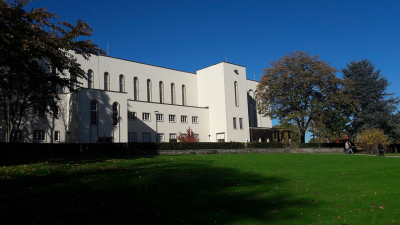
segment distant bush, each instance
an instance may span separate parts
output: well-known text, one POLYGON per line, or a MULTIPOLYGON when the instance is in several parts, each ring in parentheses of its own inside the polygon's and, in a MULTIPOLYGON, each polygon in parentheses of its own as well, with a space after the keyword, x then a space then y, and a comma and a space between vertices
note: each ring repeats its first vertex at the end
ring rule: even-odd
POLYGON ((356 135, 358 143, 356 146, 358 150, 363 150, 367 152, 368 153, 373 154, 378 153, 378 143, 381 143, 386 150, 390 143, 389 138, 384 134, 382 130, 374 128, 370 129, 366 130, 356 135))

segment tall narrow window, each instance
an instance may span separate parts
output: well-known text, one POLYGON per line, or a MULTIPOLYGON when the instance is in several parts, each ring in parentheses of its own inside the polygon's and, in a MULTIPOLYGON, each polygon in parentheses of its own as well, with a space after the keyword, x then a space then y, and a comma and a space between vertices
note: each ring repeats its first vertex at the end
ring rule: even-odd
POLYGON ((253 91, 251 90, 249 90, 248 94, 247 98, 248 96, 248 101, 249 109, 248 107, 249 113, 249 126, 252 127, 253 127, 253 118, 254 114, 253 97, 252 98, 253 94, 253 91))
POLYGON ((88 88, 90 89, 94 88, 93 85, 93 71, 89 69, 88 72, 88 88))
POLYGON ((234 117, 233 120, 233 128, 236 129, 237 129, 236 121, 236 117, 234 117))
POLYGON ((115 102, 116 103, 113 103, 112 109, 113 113, 112 115, 113 125, 118 125, 119 115, 119 104, 115 102))
POLYGON ((108 91, 110 89, 109 86, 110 88, 109 83, 109 73, 105 72, 104 75, 104 90, 108 91))
POLYGON ((120 92, 124 92, 125 90, 124 75, 121 74, 119 77, 119 86, 120 92))
POLYGON ((234 88, 235 100, 235 105, 238 106, 239 106, 239 102, 238 89, 238 84, 235 80, 234 84, 234 88))
POLYGON ((182 105, 186 105, 186 89, 185 85, 182 85, 182 105))
POLYGON ((171 104, 175 104, 176 103, 175 100, 175 87, 174 83, 171 83, 171 104))
POLYGON ((159 93, 160 103, 164 103, 164 88, 163 83, 161 80, 159 83, 159 93))
POLYGON ((151 81, 149 78, 147 81, 147 101, 150 102, 152 101, 151 94, 151 81))
POLYGON ((90 124, 93 125, 97 125, 98 108, 98 106, 97 101, 93 100, 90 103, 90 124))
POLYGON ((138 93, 139 89, 139 85, 138 82, 139 82, 137 77, 134 77, 134 100, 137 101, 138 99, 139 94, 138 93))
POLYGON ((60 131, 55 131, 54 134, 54 141, 55 141, 59 142, 60 140, 60 131))
POLYGON ((73 90, 75 89, 75 81, 76 79, 74 75, 72 74, 70 74, 70 89, 73 90))

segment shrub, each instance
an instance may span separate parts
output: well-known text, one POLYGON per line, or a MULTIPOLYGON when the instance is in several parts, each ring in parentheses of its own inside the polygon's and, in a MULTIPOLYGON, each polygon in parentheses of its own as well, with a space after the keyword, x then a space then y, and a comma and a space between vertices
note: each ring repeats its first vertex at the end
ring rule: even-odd
POLYGON ((179 132, 178 137, 179 141, 182 142, 199 142, 199 138, 197 133, 196 135, 190 127, 186 130, 188 132, 185 134, 181 134, 183 133, 179 132))
POLYGON ((367 153, 374 154, 378 152, 378 143, 381 143, 385 149, 389 146, 390 142, 389 143, 389 138, 384 134, 382 130, 374 128, 372 128, 361 132, 356 135, 357 139, 357 146, 356 146, 358 150, 363 150, 367 152, 367 153))

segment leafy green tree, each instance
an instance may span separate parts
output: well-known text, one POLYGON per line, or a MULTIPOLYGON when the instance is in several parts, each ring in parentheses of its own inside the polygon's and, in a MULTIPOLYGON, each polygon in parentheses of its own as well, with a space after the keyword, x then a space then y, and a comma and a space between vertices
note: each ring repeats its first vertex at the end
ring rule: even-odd
POLYGON ((311 57, 308 52, 296 51, 283 57, 277 61, 272 61, 271 66, 265 69, 260 82, 257 88, 258 110, 265 116, 269 116, 273 119, 278 119, 284 123, 291 123, 296 124, 297 128, 300 132, 300 141, 305 144, 305 134, 308 130, 311 123, 318 120, 322 121, 327 127, 339 129, 343 121, 336 121, 329 118, 333 115, 337 118, 345 118, 354 107, 355 105, 353 101, 344 91, 345 82, 334 75, 338 71, 327 63, 318 59, 318 56, 311 57))
POLYGON ((47 12, 45 8, 33 9, 29 12, 25 11, 24 7, 31 0, 16 0, 12 2, 0 1, 0 105, 3 109, 4 125, 7 131, 7 141, 14 142, 16 133, 20 131, 26 122, 34 117, 27 113, 39 104, 43 115, 57 117, 59 97, 56 90, 65 87, 72 91, 78 83, 77 78, 87 79, 86 71, 82 70, 73 53, 81 56, 87 60, 92 55, 106 54, 89 40, 83 39, 91 35, 92 30, 87 23, 79 20, 75 26, 67 22, 52 23, 57 16, 53 13, 47 12), (74 75, 68 78, 67 74, 74 75))
POLYGON ((342 71, 344 76, 349 82, 346 91, 352 95, 358 106, 357 110, 352 113, 353 120, 351 122, 350 133, 355 134, 371 128, 377 128, 381 130, 392 139, 397 140, 400 135, 399 124, 400 126, 400 115, 397 110, 397 106, 400 101, 399 98, 392 97, 393 93, 387 93, 386 90, 390 84, 387 79, 381 74, 380 70, 375 70, 375 65, 365 58, 364 60, 350 62, 342 71))

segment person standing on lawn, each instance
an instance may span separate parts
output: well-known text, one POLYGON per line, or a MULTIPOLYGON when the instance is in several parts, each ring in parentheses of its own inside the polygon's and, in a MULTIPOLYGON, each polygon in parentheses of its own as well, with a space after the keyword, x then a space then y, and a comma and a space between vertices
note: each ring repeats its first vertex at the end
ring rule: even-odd
POLYGON ((384 150, 383 146, 379 141, 378 146, 379 156, 384 156, 384 150))
POLYGON ((350 141, 347 141, 349 145, 348 152, 348 154, 354 154, 352 149, 353 147, 350 141))
POLYGON ((349 150, 351 147, 351 145, 349 141, 347 140, 345 144, 345 151, 346 149, 345 154, 349 154, 349 150))

